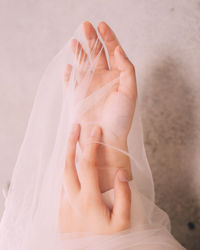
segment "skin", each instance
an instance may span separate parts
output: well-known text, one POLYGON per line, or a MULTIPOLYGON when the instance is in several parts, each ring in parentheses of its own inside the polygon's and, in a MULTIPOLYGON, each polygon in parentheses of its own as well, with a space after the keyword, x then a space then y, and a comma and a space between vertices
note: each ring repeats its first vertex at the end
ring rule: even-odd
POLYGON ((126 171, 120 170, 116 173, 114 184, 114 203, 112 211, 109 209, 103 201, 99 183, 99 178, 97 164, 97 155, 99 147, 99 143, 92 143, 93 140, 98 140, 101 138, 102 134, 101 128, 97 126, 93 128, 91 135, 88 140, 88 144, 84 149, 82 158, 79 167, 79 175, 77 174, 75 162, 76 149, 76 145, 79 139, 80 133, 80 125, 75 124, 71 132, 68 141, 68 149, 66 157, 66 164, 64 172, 64 180, 63 189, 61 197, 60 216, 60 232, 64 233, 69 232, 88 232, 96 234, 112 234, 129 228, 130 224, 131 193, 128 182, 126 171))
MULTIPOLYGON (((82 26, 83 31, 92 55, 92 60, 94 60, 101 49, 101 53, 88 89, 88 96, 109 82, 119 77, 119 82, 112 88, 105 101, 84 114, 79 125, 76 124, 70 134, 68 143, 66 159, 66 165, 64 173, 64 182, 61 197, 61 201, 59 219, 59 232, 90 232, 100 234, 109 234, 121 231, 130 227, 130 220, 131 192, 127 181, 132 178, 129 158, 123 154, 94 142, 95 141, 101 141, 105 143, 122 149, 128 151, 127 142, 127 138, 131 125, 135 108, 137 93, 135 74, 134 68, 121 47, 114 33, 106 23, 102 22, 98 25, 98 31, 105 43, 109 57, 110 67, 108 66, 104 48, 102 51, 102 44, 98 42, 96 49, 93 49, 94 40, 98 38, 95 30, 91 23, 83 21, 82 26), (101 193, 114 187, 114 204, 111 211, 103 201, 101 193), (79 165, 79 177, 76 171, 75 161, 76 149, 76 145, 78 140, 82 150, 82 158, 79 165), (103 126, 103 130, 98 126, 84 126, 85 123, 89 124, 91 120, 103 126)), ((87 61, 87 54, 82 47, 79 41, 72 39, 71 46, 75 56, 82 55, 78 58, 80 64, 87 61)), ((65 79, 67 85, 73 68, 72 65, 66 65, 65 79)), ((80 77, 85 73, 81 71, 81 67, 77 67, 80 77)), ((77 86, 82 83, 77 81, 77 86)))
MULTIPOLYGON (((108 66, 104 48, 99 40, 95 51, 93 47, 94 42, 97 38, 97 34, 92 24, 86 21, 82 23, 82 29, 92 54, 92 61, 96 58, 97 54, 101 51, 94 74, 91 80, 87 95, 89 95, 103 86, 107 83, 119 77, 119 82, 112 88, 104 102, 97 105, 81 117, 81 133, 79 141, 82 151, 84 151, 87 144, 87 140, 92 130, 93 126, 83 126, 93 120, 103 128, 101 140, 105 143, 119 148, 128 152, 127 141, 127 137, 131 126, 134 113, 137 95, 136 79, 134 67, 127 57, 120 45, 116 36, 110 27, 104 22, 100 22, 97 28, 106 46, 109 58, 110 66, 108 66)), ((130 164, 129 158, 125 155, 108 147, 100 145, 98 154, 97 155, 97 165, 99 178, 99 182, 101 193, 113 188, 114 184, 115 176, 118 170, 122 168, 127 172, 128 180, 132 179, 130 164)), ((82 47, 79 41, 73 39, 71 42, 71 48, 75 55, 82 55, 77 60, 79 59, 79 63, 86 62, 88 56, 82 47)), ((72 65, 66 65, 65 79, 67 85, 68 84, 72 70, 72 65)), ((81 67, 76 70, 80 70, 80 75, 83 74, 81 67)))

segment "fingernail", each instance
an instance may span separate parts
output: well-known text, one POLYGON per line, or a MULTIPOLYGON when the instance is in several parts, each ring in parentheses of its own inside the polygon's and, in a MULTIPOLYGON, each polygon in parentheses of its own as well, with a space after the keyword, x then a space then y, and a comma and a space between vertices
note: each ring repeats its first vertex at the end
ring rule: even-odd
POLYGON ((100 134, 100 128, 98 127, 94 127, 91 132, 91 137, 98 137, 100 134))
POLYGON ((126 56, 125 52, 124 51, 121 46, 118 46, 118 51, 121 55, 126 56))
POLYGON ((120 182, 128 182, 128 178, 127 173, 125 170, 119 170, 118 174, 118 178, 120 182))

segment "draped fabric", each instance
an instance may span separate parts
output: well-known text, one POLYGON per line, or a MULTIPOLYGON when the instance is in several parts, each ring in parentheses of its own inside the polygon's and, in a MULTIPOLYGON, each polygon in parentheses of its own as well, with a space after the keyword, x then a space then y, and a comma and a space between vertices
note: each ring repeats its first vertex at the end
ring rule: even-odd
MULTIPOLYGON (((105 50, 107 63, 110 70, 110 63, 105 44, 97 31, 97 38, 93 40, 89 47, 81 26, 76 31, 73 36, 87 53, 87 59, 83 56, 78 44, 73 52, 71 48, 72 38, 49 64, 41 80, 30 117, 24 140, 22 144, 14 170, 8 195, 5 201, 5 209, 0 226, 0 250, 37 250, 92 249, 133 249, 137 250, 178 249, 183 249, 170 233, 170 223, 167 214, 155 205, 153 179, 146 155, 144 146, 138 97, 134 113, 134 118, 128 136, 128 152, 116 146, 102 141, 97 142, 103 147, 127 155, 130 159, 133 178, 129 183, 132 191, 131 224, 130 228, 121 232, 110 235, 94 235, 82 232, 72 233, 58 232, 58 215, 67 147, 67 141, 71 126, 75 122, 80 123, 82 127, 89 128, 93 124, 98 124, 106 134, 110 135, 116 140, 120 139, 120 132, 123 126, 123 116, 114 123, 118 108, 117 101, 112 110, 104 110, 108 93, 119 84, 120 78, 119 74, 114 74, 107 80, 103 79, 98 72, 97 64, 105 50), (70 75, 65 80, 66 65, 71 65, 70 75), (102 112, 108 112, 106 119, 102 119, 102 112), (98 83, 97 87, 92 85, 94 77, 98 83), (99 50, 99 44, 104 45, 99 50)), ((113 203, 113 192, 111 188, 102 194, 106 204, 111 208, 113 203)), ((78 146, 76 158, 77 170, 82 153, 81 145, 78 146)), ((112 166, 104 164, 99 166, 101 172, 108 168, 112 172, 112 166)), ((122 97, 119 102, 127 102, 126 98, 122 97)), ((87 137, 87 133, 83 139, 87 137)))

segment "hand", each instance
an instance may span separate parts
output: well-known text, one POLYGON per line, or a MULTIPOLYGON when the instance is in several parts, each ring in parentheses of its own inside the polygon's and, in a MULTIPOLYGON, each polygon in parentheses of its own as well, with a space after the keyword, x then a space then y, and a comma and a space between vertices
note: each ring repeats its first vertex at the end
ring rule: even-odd
POLYGON ((64 183, 61 197, 60 216, 60 230, 62 233, 71 232, 88 232, 96 234, 110 234, 124 230, 130 227, 130 222, 131 192, 128 183, 125 170, 119 170, 115 176, 114 191, 114 205, 112 211, 106 206, 103 200, 99 184, 98 170, 96 165, 97 159, 98 144, 92 142, 100 139, 101 135, 101 131, 100 127, 95 127, 89 140, 86 147, 84 149, 82 158, 79 167, 79 176, 77 173, 75 163, 76 145, 79 138, 80 130, 80 125, 76 125, 73 129, 69 136, 66 159, 66 164, 64 172, 64 183))
MULTIPOLYGON (((125 54, 120 45, 114 33, 106 23, 102 22, 98 25, 98 30, 104 41, 108 51, 110 66, 109 68, 103 47, 92 24, 88 22, 84 22, 82 26, 93 60, 98 60, 92 77, 87 95, 88 96, 106 84, 119 77, 119 81, 112 89, 106 99, 103 103, 99 103, 81 117, 81 123, 82 131, 80 141, 81 148, 83 149, 91 130, 91 126, 84 127, 84 125, 94 121, 103 128, 103 142, 127 151, 127 137, 131 126, 136 103, 137 91, 134 67, 125 54)), ((101 146, 101 152, 98 164, 101 192, 105 191, 109 189, 113 186, 113 180, 117 170, 121 165, 125 165, 128 172, 128 178, 132 179, 129 159, 128 157, 110 148, 101 146), (107 167, 107 169, 101 170, 101 166, 107 167), (109 166, 115 166, 114 169, 110 169, 109 166)), ((84 50, 79 41, 73 39, 71 45, 78 62, 76 66, 80 76, 84 76, 83 68, 88 62, 88 55, 84 50)), ((66 82, 68 85, 72 69, 72 65, 67 65, 66 70, 66 82)), ((80 81, 76 84, 78 86, 84 83, 80 81)))

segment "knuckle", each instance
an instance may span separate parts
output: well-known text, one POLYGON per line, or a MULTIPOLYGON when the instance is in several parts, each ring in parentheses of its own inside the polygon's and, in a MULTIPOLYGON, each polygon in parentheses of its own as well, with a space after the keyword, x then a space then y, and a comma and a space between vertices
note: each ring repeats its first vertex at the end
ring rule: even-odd
POLYGON ((130 218, 126 218, 126 219, 121 220, 118 225, 117 229, 118 231, 122 231, 127 229, 130 228, 131 224, 130 222, 130 218))
POLYGON ((131 64, 133 63, 129 61, 129 71, 135 75, 135 68, 133 64, 131 64))

